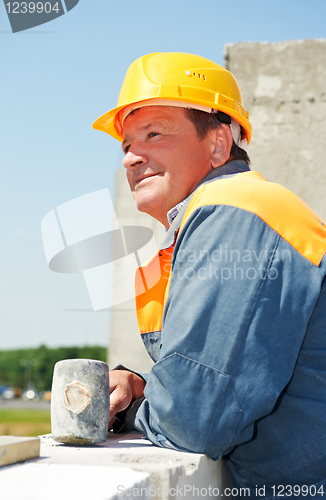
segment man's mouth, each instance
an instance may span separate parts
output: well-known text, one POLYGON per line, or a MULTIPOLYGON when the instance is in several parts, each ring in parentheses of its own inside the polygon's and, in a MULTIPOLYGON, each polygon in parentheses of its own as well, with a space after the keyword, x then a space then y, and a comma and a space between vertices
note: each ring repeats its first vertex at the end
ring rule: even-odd
POLYGON ((143 181, 149 178, 159 175, 160 174, 154 173, 147 173, 149 174, 145 174, 138 176, 135 180, 135 187, 141 183, 143 181))

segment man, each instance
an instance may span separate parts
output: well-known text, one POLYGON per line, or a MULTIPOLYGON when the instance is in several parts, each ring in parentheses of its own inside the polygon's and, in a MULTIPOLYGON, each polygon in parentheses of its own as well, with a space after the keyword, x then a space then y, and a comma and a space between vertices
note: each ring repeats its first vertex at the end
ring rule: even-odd
POLYGON ((280 186, 267 182, 259 173, 250 171, 246 147, 251 137, 251 128, 236 81, 228 71, 209 60, 188 54, 160 53, 142 57, 131 65, 125 78, 117 107, 99 118, 93 125, 122 141, 127 178, 138 209, 148 213, 167 227, 166 239, 156 256, 138 271, 136 277, 136 301, 138 321, 143 340, 155 363, 149 375, 140 375, 123 368, 111 372, 111 422, 138 407, 134 425, 158 446, 206 454, 215 460, 226 456, 234 487, 250 488, 251 498, 273 497, 322 498, 326 490, 326 326, 326 231, 323 221, 296 196, 280 186))

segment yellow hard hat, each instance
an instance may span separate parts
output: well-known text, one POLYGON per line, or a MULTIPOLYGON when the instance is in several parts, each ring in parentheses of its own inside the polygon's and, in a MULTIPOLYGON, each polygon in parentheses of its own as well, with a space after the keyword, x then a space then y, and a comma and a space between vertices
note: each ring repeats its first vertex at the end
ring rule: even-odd
POLYGON ((248 119, 250 115, 244 108, 240 89, 232 73, 221 66, 203 57, 185 53, 153 53, 137 59, 130 66, 126 74, 119 96, 117 107, 104 114, 94 122, 93 127, 98 130, 102 130, 122 142, 122 127, 124 110, 132 104, 134 110, 143 105, 165 104, 171 105, 208 110, 218 110, 235 119, 242 126, 248 145, 251 138, 252 127, 248 119))

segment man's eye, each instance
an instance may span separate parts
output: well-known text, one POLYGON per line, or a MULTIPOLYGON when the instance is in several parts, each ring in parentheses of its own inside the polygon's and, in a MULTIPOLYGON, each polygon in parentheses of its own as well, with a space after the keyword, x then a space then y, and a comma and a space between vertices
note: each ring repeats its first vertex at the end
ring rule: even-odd
POLYGON ((152 138, 158 135, 161 135, 157 132, 150 132, 148 135, 149 138, 152 138))
POLYGON ((125 146, 123 152, 124 150, 124 154, 127 154, 130 148, 130 145, 126 145, 128 146, 125 146))

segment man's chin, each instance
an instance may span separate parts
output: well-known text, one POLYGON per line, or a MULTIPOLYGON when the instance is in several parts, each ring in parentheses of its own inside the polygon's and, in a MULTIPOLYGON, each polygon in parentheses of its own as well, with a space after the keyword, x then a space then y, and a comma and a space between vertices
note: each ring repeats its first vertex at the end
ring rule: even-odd
POLYGON ((146 213, 155 218, 157 218, 157 214, 161 212, 162 210, 162 203, 158 198, 153 196, 153 197, 149 196, 149 197, 138 196, 134 194, 133 194, 137 210, 140 212, 146 213))

